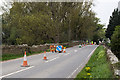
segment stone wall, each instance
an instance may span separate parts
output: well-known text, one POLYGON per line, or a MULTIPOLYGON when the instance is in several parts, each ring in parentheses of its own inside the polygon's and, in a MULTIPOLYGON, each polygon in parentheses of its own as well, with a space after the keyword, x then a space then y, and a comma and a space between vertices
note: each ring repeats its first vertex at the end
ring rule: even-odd
POLYGON ((36 45, 35 47, 35 45, 31 47, 30 46, 18 45, 10 45, 8 46, 7 44, 6 46, 2 46, 2 54, 20 54, 25 52, 23 51, 26 51, 30 53, 33 52, 37 52, 44 51, 48 49, 49 49, 49 45, 36 45))
POLYGON ((118 58, 114 55, 110 49, 107 49, 107 55, 110 61, 110 63, 111 63, 114 70, 114 75, 119 76, 120 76, 120 70, 114 67, 114 64, 119 63, 119 62, 118 58))
MULTIPOLYGON (((33 52, 37 52, 44 51, 48 49, 49 49, 49 47, 51 44, 37 45, 33 45, 32 47, 24 44, 25 45, 6 45, 2 46, 2 54, 20 54, 25 52, 23 51, 26 51, 30 53, 33 52)), ((79 42, 72 42, 70 43, 62 43, 63 46, 68 45, 71 47, 79 44, 79 42)), ((57 44, 56 43, 56 45, 57 45, 57 44)))

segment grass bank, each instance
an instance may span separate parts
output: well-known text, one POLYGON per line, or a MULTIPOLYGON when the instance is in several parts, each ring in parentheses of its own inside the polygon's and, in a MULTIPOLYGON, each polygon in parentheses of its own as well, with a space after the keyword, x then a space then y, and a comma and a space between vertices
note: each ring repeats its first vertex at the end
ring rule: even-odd
MULTIPOLYGON (((11 54, 7 53, 9 54, 4 54, 2 55, 2 59, 0 60, 4 61, 13 59, 20 58, 24 56, 24 53, 20 54, 11 54)), ((38 52, 34 52, 28 53, 25 55, 30 56, 31 55, 43 53, 45 51, 42 51, 38 52)), ((47 49, 46 52, 50 52, 50 49, 47 49)))
POLYGON ((95 51, 86 65, 78 75, 77 75, 75 80, 86 78, 86 79, 93 78, 91 79, 96 78, 112 78, 113 76, 113 71, 111 70, 110 63, 107 59, 106 51, 103 46, 99 46, 95 51))
MULTIPOLYGON (((2 57, 2 61, 4 61, 14 59, 19 58, 24 56, 24 53, 20 54, 11 54, 7 53, 9 54, 3 54, 2 57)), ((39 51, 41 52, 36 52, 28 53, 25 55, 30 56, 31 55, 43 53, 43 51, 39 51)))

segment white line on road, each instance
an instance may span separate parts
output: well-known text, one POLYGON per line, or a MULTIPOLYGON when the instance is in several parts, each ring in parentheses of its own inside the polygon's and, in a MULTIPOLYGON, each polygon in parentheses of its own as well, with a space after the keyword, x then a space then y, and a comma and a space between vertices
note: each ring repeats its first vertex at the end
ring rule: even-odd
POLYGON ((21 72, 29 69, 35 67, 33 66, 27 68, 14 72, 6 75, 0 76, 0 78, 2 78, 8 76, 21 72))
POLYGON ((74 52, 77 52, 77 50, 74 50, 74 52))
POLYGON ((73 71, 71 75, 66 78, 71 78, 71 76, 83 65, 81 64, 78 68, 73 71))
MULTIPOLYGON (((72 78, 72 77, 77 70, 85 63, 83 62, 79 67, 72 72, 73 73, 66 78, 72 78)), ((85 61, 86 62, 90 57, 91 56, 98 46, 90 53, 85 61)))
POLYGON ((48 61, 45 62, 49 62, 54 60, 60 57, 57 57, 52 59, 48 61))
POLYGON ((71 53, 69 53, 64 54, 67 55, 71 53))
POLYGON ((98 46, 89 54, 90 55, 86 58, 89 58, 91 56, 98 46))

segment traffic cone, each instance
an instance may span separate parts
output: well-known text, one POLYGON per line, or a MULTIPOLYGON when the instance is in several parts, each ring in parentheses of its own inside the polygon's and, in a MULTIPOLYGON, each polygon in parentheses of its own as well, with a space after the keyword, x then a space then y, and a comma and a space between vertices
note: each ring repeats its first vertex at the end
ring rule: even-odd
POLYGON ((83 44, 82 42, 82 46, 83 48, 83 44))
POLYGON ((25 51, 23 64, 21 67, 29 67, 29 65, 27 63, 26 51, 25 51))
POLYGON ((63 52, 66 53, 66 49, 65 51, 66 47, 64 47, 63 52))
POLYGON ((44 51, 44 56, 43 60, 47 60, 46 53, 46 51, 44 51))
POLYGON ((83 46, 79 45, 79 49, 80 48, 83 46))

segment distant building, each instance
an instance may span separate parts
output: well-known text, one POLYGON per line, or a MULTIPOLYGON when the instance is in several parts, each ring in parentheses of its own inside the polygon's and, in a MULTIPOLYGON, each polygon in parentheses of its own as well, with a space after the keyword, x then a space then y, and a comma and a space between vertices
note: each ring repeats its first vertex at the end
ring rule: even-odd
POLYGON ((118 3, 118 9, 120 12, 120 0, 118 3))

